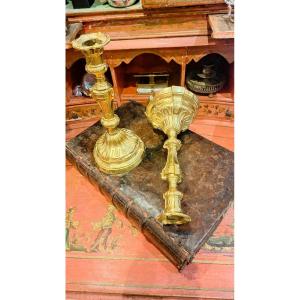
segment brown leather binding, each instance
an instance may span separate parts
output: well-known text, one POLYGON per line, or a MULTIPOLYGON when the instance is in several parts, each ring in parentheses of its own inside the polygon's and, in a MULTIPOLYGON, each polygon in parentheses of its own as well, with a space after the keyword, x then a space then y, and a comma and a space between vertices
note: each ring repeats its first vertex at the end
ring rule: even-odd
POLYGON ((135 102, 130 102, 118 108, 116 112, 121 120, 120 127, 128 128, 136 132, 143 140, 147 148, 142 163, 127 175, 120 177, 106 175, 98 170, 94 162, 92 152, 95 142, 103 131, 102 125, 98 122, 67 143, 66 148, 67 158, 76 165, 79 171, 98 187, 100 191, 108 196, 116 207, 120 209, 132 223, 136 225, 153 244, 180 270, 190 263, 194 256, 211 235, 219 223, 233 199, 233 153, 214 143, 188 130, 178 136, 183 145, 177 154, 183 174, 183 181, 177 188, 183 192, 182 208, 192 219, 191 224, 162 226, 155 218, 162 210, 164 206, 162 195, 167 189, 167 183, 161 179, 160 174, 166 161, 166 150, 162 146, 165 136, 159 131, 154 130, 146 119, 144 106, 135 102))

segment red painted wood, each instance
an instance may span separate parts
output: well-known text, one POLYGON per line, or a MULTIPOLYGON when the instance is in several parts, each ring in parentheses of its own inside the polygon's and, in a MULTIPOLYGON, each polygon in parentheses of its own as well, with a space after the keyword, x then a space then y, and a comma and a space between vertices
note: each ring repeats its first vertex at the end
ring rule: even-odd
MULTIPOLYGON (((88 249, 84 251, 67 251, 66 258, 66 279, 67 299, 124 299, 125 295, 141 295, 131 299, 142 299, 146 296, 152 296, 171 297, 171 299, 183 299, 187 297, 195 297, 199 299, 233 299, 233 281, 234 257, 233 248, 229 247, 218 248, 207 245, 197 254, 193 262, 180 273, 175 268, 154 246, 145 239, 143 235, 132 227, 126 218, 117 211, 113 212, 116 218, 107 240, 107 249, 101 248, 99 252, 90 252, 91 247, 99 231, 93 229, 93 223, 97 222, 102 219, 107 212, 109 201, 93 186, 72 165, 66 164, 66 208, 74 207, 73 219, 78 222, 77 228, 70 231, 70 239, 74 241, 79 245, 83 245, 88 249)), ((231 123, 226 127, 226 122, 199 121, 191 129, 215 141, 223 139, 223 146, 233 150, 233 127, 231 123)), ((233 237, 233 209, 231 208, 227 213, 222 222, 214 233, 214 237, 233 237)))
POLYGON ((205 46, 209 44, 208 36, 192 36, 190 37, 176 37, 164 38, 166 37, 152 39, 146 38, 142 39, 130 40, 113 40, 105 46, 105 50, 108 51, 120 50, 120 49, 124 50, 139 49, 147 49, 168 48, 191 47, 201 46, 205 46))

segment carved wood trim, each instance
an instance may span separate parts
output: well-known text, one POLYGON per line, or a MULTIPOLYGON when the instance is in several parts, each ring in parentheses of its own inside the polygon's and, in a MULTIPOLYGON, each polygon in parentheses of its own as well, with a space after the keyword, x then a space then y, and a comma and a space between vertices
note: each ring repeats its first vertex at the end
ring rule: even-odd
POLYGON ((169 7, 186 6, 203 5, 220 4, 224 4, 224 0, 141 0, 144 8, 156 8, 169 7))
MULTIPOLYGON (((193 47, 163 48, 163 49, 158 48, 156 49, 143 49, 121 50, 114 50, 112 51, 108 50, 104 52, 104 57, 107 63, 110 67, 114 68, 118 66, 123 62, 128 64, 137 56, 141 54, 148 53, 154 54, 159 56, 165 60, 168 64, 173 59, 177 64, 181 65, 185 62, 187 64, 193 60, 197 62, 203 57, 209 54, 213 53, 217 53, 221 55, 231 64, 234 60, 234 55, 233 42, 226 43, 217 41, 218 42, 214 42, 210 41, 210 45, 207 46, 193 47)), ((83 54, 79 51, 72 49, 68 49, 66 56, 66 66, 68 70, 71 67, 73 63, 77 61, 78 59, 83 58, 83 54)))
POLYGON ((97 117, 101 118, 100 117, 100 112, 101 114, 100 106, 97 104, 92 104, 90 105, 84 105, 69 107, 67 107, 66 112, 66 121, 80 121, 89 119, 97 117))
POLYGON ((232 104, 223 104, 215 103, 201 102, 200 107, 197 115, 197 119, 201 119, 205 118, 216 119, 226 120, 233 121, 234 119, 234 105, 232 104))
MULTIPOLYGON (((100 119, 102 113, 101 112, 100 106, 97 104, 86 104, 88 105, 68 106, 67 105, 66 112, 66 120, 67 122, 72 121, 82 121, 92 119, 100 119)), ((115 110, 117 107, 117 103, 113 101, 113 106, 115 110)))
POLYGON ((180 84, 181 86, 185 86, 186 74, 186 65, 185 60, 186 62, 186 56, 184 56, 183 59, 184 62, 181 65, 181 73, 180 84))
MULTIPOLYGON (((196 118, 197 119, 210 119, 221 120, 234 121, 234 104, 215 103, 203 102, 200 105, 196 118)), ((90 120, 95 119, 99 119, 101 115, 101 110, 99 104, 88 104, 86 105, 68 106, 66 110, 66 119, 67 123, 76 121, 78 122, 90 120)), ((145 106, 148 104, 148 100, 141 100, 137 101, 145 106)), ((119 106, 115 101, 113 104, 115 109, 119 106)), ((122 101, 122 105, 123 104, 130 100, 125 100, 127 101, 122 101)))
POLYGON ((187 57, 186 64, 190 63, 192 60, 196 62, 197 62, 205 56, 209 54, 215 53, 219 54, 226 59, 226 60, 229 64, 233 63, 234 59, 234 55, 233 46, 222 46, 218 46, 212 45, 214 46, 192 48, 188 48, 187 53, 187 57))
POLYGON ((173 59, 177 64, 182 65, 185 61, 186 53, 186 49, 184 48, 178 48, 176 49, 166 49, 162 50, 158 49, 149 49, 133 50, 127 51, 129 50, 120 51, 114 52, 116 51, 107 51, 104 55, 106 61, 110 67, 115 68, 119 66, 122 62, 128 64, 134 59, 138 56, 142 54, 152 54, 156 55, 160 57, 168 63, 170 63, 173 59))

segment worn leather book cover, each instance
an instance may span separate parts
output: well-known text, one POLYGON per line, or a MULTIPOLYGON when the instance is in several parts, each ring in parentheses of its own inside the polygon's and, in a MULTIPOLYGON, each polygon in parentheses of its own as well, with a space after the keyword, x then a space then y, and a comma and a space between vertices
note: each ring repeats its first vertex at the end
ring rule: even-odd
POLYGON ((166 162, 167 152, 162 146, 166 137, 163 133, 152 128, 145 115, 145 107, 135 102, 130 102, 118 108, 116 112, 121 119, 120 126, 131 129, 142 138, 146 147, 145 156, 141 164, 131 172, 121 177, 107 175, 99 171, 95 164, 92 153, 94 145, 99 136, 105 131, 99 121, 71 140, 66 143, 66 152, 68 160, 75 164, 78 170, 100 189, 102 193, 107 196, 117 208, 121 210, 124 214, 145 236, 151 242, 180 270, 190 263, 196 254, 212 234, 222 219, 233 199, 233 153, 226 149, 188 130, 178 136, 183 144, 177 155, 182 169, 183 177, 182 183, 178 185, 178 189, 183 192, 182 208, 184 212, 191 216, 192 221, 184 225, 162 225, 154 218, 163 210, 164 202, 162 195, 168 188, 167 183, 161 179, 160 173, 166 162))

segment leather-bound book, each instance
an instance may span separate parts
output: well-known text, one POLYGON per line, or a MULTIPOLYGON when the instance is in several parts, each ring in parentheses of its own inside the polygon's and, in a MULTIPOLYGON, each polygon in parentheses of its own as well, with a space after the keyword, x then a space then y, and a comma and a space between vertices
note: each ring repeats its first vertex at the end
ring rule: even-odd
POLYGON ((178 184, 178 189, 183 193, 182 206, 183 211, 193 219, 190 223, 182 225, 163 225, 155 219, 160 214, 164 207, 163 193, 168 189, 167 182, 162 180, 160 174, 166 162, 167 152, 162 146, 166 137, 163 133, 152 128, 145 115, 145 107, 133 101, 118 108, 116 112, 120 118, 120 127, 129 128, 139 135, 144 142, 146 147, 145 156, 140 165, 123 177, 107 175, 97 169, 93 156, 93 149, 96 141, 104 131, 99 121, 74 138, 67 142, 66 147, 67 159, 74 164, 80 172, 96 185, 99 189, 146 237, 154 245, 180 270, 190 263, 195 255, 213 233, 233 200, 233 153, 222 147, 188 130, 178 135, 183 145, 177 153, 183 176, 182 183, 178 184))

